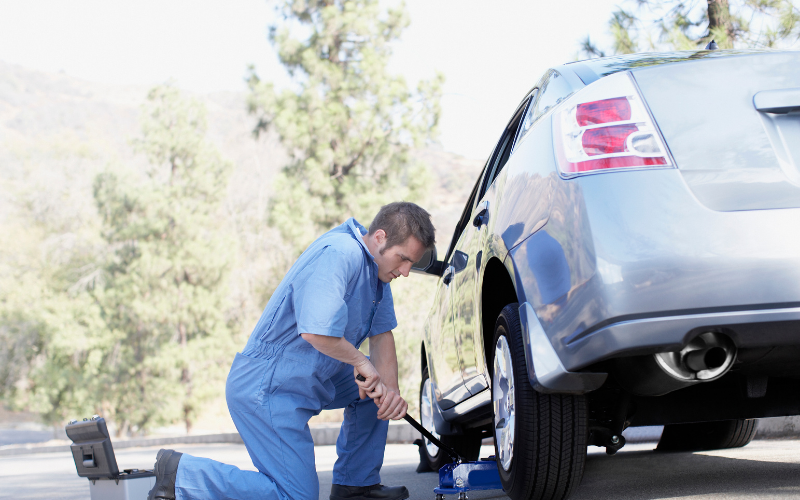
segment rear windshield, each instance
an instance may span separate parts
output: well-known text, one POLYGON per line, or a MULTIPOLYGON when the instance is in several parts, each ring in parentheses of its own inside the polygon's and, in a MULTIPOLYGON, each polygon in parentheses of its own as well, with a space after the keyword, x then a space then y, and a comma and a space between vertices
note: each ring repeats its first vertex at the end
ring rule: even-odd
POLYGON ((757 50, 720 50, 710 51, 706 50, 694 51, 660 52, 632 54, 585 60, 579 62, 590 67, 601 78, 619 72, 639 68, 684 62, 701 59, 736 56, 773 51, 757 50))

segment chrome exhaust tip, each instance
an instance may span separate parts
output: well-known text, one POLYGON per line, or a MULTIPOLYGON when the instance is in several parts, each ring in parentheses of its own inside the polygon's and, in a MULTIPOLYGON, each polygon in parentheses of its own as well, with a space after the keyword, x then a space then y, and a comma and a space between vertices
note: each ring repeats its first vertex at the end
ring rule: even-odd
POLYGON ((736 360, 737 350, 732 340, 724 334, 713 332, 705 332, 694 338, 680 351, 622 358, 615 360, 616 379, 623 388, 636 395, 647 396, 658 396, 699 383, 707 382, 719 379, 729 371, 736 360))
POLYGON ((706 332, 696 337, 680 351, 676 352, 660 353, 654 355, 656 361, 660 368, 669 375, 681 381, 711 381, 722 377, 732 366, 735 361, 737 352, 735 344, 726 335, 713 332, 706 332))

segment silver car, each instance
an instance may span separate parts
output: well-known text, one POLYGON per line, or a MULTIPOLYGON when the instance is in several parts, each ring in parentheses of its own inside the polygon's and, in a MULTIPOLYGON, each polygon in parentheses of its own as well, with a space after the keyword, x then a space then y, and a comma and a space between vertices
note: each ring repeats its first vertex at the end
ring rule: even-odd
MULTIPOLYGON (((611 455, 626 443, 621 431, 630 426, 665 425, 658 449, 681 450, 737 447, 747 444, 755 434, 757 418, 800 414, 800 101, 800 52, 706 50, 621 56, 567 64, 548 71, 515 110, 468 199, 444 260, 418 263, 418 269, 439 276, 435 301, 427 320, 422 351, 421 417, 424 425, 469 457, 476 458, 482 438, 493 435, 498 466, 505 492, 515 500, 566 498, 581 480, 587 445, 603 446, 611 455)), ((428 441, 421 465, 437 469, 449 459, 428 441)))

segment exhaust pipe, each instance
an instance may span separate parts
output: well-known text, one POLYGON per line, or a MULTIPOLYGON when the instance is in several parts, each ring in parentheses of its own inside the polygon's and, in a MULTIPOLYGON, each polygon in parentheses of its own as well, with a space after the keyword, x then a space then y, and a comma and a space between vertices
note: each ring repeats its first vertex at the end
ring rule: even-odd
POLYGON ((686 381, 711 381, 719 378, 730 369, 736 359, 736 347, 728 337, 722 334, 711 332, 706 332, 696 337, 679 352, 658 353, 654 355, 657 363, 669 375, 679 380, 686 381))
POLYGON ((720 347, 710 347, 712 348, 694 350, 686 354, 684 358, 685 365, 691 370, 697 372, 716 369, 724 365, 727 360, 727 353, 724 348, 720 347))
POLYGON ((619 359, 617 365, 622 376, 618 377, 624 387, 634 394, 645 396, 659 396, 697 383, 717 380, 727 373, 735 362, 737 352, 735 344, 726 335, 714 332, 706 332, 696 337, 679 351, 653 354, 654 355, 619 359))

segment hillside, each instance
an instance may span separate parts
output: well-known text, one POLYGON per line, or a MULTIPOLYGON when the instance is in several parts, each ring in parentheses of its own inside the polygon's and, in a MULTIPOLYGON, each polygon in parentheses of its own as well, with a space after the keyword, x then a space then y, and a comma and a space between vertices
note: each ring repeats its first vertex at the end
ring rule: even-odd
MULTIPOLYGON (((85 81, 62 74, 44 73, 0 62, 0 179, 5 190, 11 185, 45 183, 47 191, 57 191, 76 202, 80 199, 91 202, 90 184, 95 174, 106 166, 120 163, 135 164, 144 161, 131 149, 130 140, 138 135, 138 114, 147 92, 147 87, 105 85, 85 81)), ((272 176, 286 162, 286 156, 275 137, 268 134, 256 140, 251 134, 253 121, 245 111, 244 94, 221 92, 194 96, 204 103, 208 111, 208 135, 227 159, 234 163, 235 169, 229 191, 231 203, 238 208, 246 206, 264 209, 272 176)), ((439 245, 444 246, 449 242, 456 219, 483 163, 434 148, 417 151, 416 158, 430 166, 436 181, 431 190, 429 208, 434 216, 439 245)), ((0 213, 7 213, 9 207, 0 205, 0 213)), ((10 196, 3 196, 1 203, 8 203, 10 196)), ((58 210, 77 209, 60 205, 58 210)))

